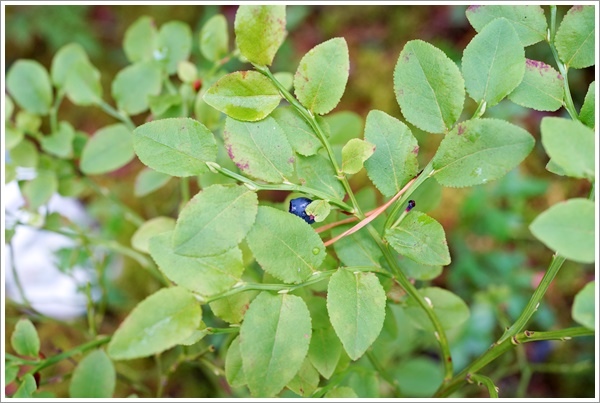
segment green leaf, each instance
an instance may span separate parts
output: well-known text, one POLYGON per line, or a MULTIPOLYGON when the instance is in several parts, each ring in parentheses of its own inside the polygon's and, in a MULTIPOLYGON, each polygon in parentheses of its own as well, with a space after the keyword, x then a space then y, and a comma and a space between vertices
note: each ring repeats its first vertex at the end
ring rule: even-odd
POLYGON ((291 107, 281 107, 274 110, 270 116, 276 120, 287 136, 287 138, 294 151, 304 156, 310 156, 316 154, 318 150, 323 146, 308 123, 291 107))
POLYGON ((364 125, 361 116, 354 112, 348 111, 340 111, 328 115, 323 118, 329 128, 330 133, 329 136, 329 140, 331 144, 344 145, 351 139, 360 137, 362 134, 364 125))
POLYGON ((135 152, 143 163, 156 171, 179 177, 194 176, 208 171, 206 161, 215 161, 217 153, 217 147, 213 134, 201 123, 189 118, 170 118, 150 122, 136 128, 133 133, 133 145, 135 152))
POLYGON ((13 163, 20 167, 29 167, 34 168, 37 166, 39 157, 37 149, 35 145, 28 139, 24 139, 11 149, 9 153, 10 159, 13 163))
POLYGON ((407 277, 422 281, 431 280, 439 276, 442 272, 442 265, 428 265, 417 262, 405 256, 398 256, 399 264, 402 271, 407 277))
POLYGON ((595 28, 596 22, 594 6, 575 5, 571 7, 563 19, 557 31, 554 39, 556 48, 560 58, 568 67, 578 69, 593 66, 595 62, 595 28))
POLYGON ((100 80, 100 73, 88 60, 81 60, 72 65, 68 72, 64 88, 68 99, 76 105, 85 106, 99 104, 102 102, 102 88, 100 80))
POLYGON ((141 16, 132 24, 128 27, 124 35, 123 44, 123 48, 128 60, 133 63, 144 60, 152 60, 154 56, 154 52, 157 46, 157 40, 158 34, 154 20, 148 16, 141 16))
POLYGON ((419 211, 412 211, 405 217, 397 227, 386 230, 385 238, 397 252, 419 263, 427 265, 449 265, 451 260, 443 226, 434 219, 419 211))
POLYGON ((38 170, 37 176, 33 179, 24 183, 22 190, 23 195, 27 202, 29 208, 34 211, 46 204, 58 189, 58 181, 55 172, 47 170, 38 170))
POLYGON ((589 84, 587 93, 585 97, 584 103, 580 111, 579 117, 582 123, 591 128, 594 129, 595 125, 595 80, 589 84))
POLYGON ((330 279, 327 292, 327 308, 331 322, 346 351, 352 360, 360 358, 376 339, 381 331, 384 322, 386 298, 384 290, 376 276, 372 273, 360 272, 353 272, 340 268, 330 279))
POLYGON ((276 81, 277 80, 287 91, 291 91, 293 87, 294 74, 293 74, 289 72, 277 72, 273 74, 273 75, 276 81))
MULTIPOLYGON (((461 298, 449 291, 438 287, 426 287, 418 290, 421 295, 432 308, 438 318, 443 329, 448 330, 462 325, 470 316, 469 308, 461 298)), ((429 331, 435 330, 429 318, 420 305, 413 298, 407 299, 406 313, 414 324, 419 328, 429 331)))
POLYGON ((247 310, 251 300, 259 293, 255 291, 246 291, 246 292, 234 294, 230 296, 218 299, 209 303, 211 309, 215 315, 226 322, 236 324, 241 322, 246 311, 247 310))
POLYGON ((37 387, 37 383, 33 375, 29 374, 24 374, 22 382, 17 390, 10 398, 32 398, 32 393, 36 391, 37 387))
POLYGON ((172 74, 176 73, 178 63, 183 60, 187 60, 190 56, 192 45, 192 34, 188 25, 179 21, 171 21, 162 25, 158 33, 157 43, 158 57, 154 56, 156 60, 158 60, 164 63, 167 73, 172 74))
POLYGON ((412 134, 409 128, 402 122, 382 111, 374 110, 368 113, 365 129, 365 139, 375 146, 374 154, 364 163, 368 176, 375 185, 385 196, 390 197, 394 195, 411 179, 418 173, 418 163, 417 156, 419 148, 416 138, 412 134))
POLYGON ((6 148, 6 150, 11 150, 15 147, 20 144, 24 137, 23 131, 14 127, 8 120, 5 124, 5 128, 4 132, 5 136, 4 141, 4 145, 6 148))
POLYGON ((147 195, 159 189, 168 183, 172 176, 167 174, 161 173, 149 168, 143 168, 136 177, 134 187, 134 195, 137 197, 142 197, 147 195))
POLYGON ((200 32, 200 37, 199 41, 201 54, 209 61, 216 62, 220 60, 228 54, 229 40, 227 22, 226 18, 222 14, 217 14, 212 17, 205 23, 200 32))
POLYGON ((258 210, 256 221, 248 235, 247 242, 258 263, 265 271, 286 283, 300 283, 309 278, 319 267, 325 258, 326 252, 322 240, 304 220, 294 215, 271 207, 261 206, 258 210))
POLYGON ((332 389, 326 393, 324 397, 327 399, 354 398, 358 398, 358 397, 352 388, 347 386, 340 386, 332 389))
POLYGON ((343 199, 345 191, 332 166, 329 160, 318 154, 308 157, 296 156, 296 167, 299 183, 308 187, 330 194, 332 198, 343 199))
POLYGON ((236 337, 228 348, 225 360, 225 373, 227 381, 231 387, 240 387, 247 384, 246 378, 244 373, 242 359, 240 351, 240 337, 236 337))
POLYGON ((462 61, 462 72, 465 79, 466 90, 473 99, 478 102, 485 101, 488 108, 495 105, 514 90, 520 83, 525 73, 525 59, 523 46, 511 23, 506 18, 498 18, 486 25, 471 41, 464 50, 462 61))
POLYGON ((20 319, 17 323, 11 337, 11 345, 17 354, 29 357, 38 358, 40 347, 40 340, 34 325, 29 319, 20 319))
POLYGON ((595 259, 594 225, 595 203, 587 199, 575 198, 554 205, 539 215, 531 224, 529 228, 533 235, 549 248, 568 259, 582 263, 593 263, 595 259))
POLYGON ((332 327, 327 327, 313 330, 308 353, 308 357, 313 365, 324 378, 329 379, 333 374, 338 364, 343 348, 341 343, 332 327))
POLYGON ((69 397, 74 398, 112 398, 115 389, 116 379, 116 372, 113 363, 103 350, 95 350, 84 357, 79 363, 75 369, 70 382, 69 391, 69 397))
POLYGON ((242 55, 251 63, 263 66, 267 66, 271 65, 275 55, 283 42, 287 34, 286 28, 286 10, 284 5, 240 5, 236 13, 234 27, 237 45, 242 55))
POLYGON ((404 395, 416 398, 431 398, 443 381, 443 374, 440 364, 428 358, 421 357, 418 357, 403 361, 392 370, 393 377, 397 382, 404 395))
POLYGON ((295 393, 304 397, 310 397, 317 387, 319 383, 319 374, 307 357, 302 364, 299 371, 294 377, 286 386, 295 393))
POLYGON ((255 222, 258 202, 256 194, 243 186, 212 185, 200 192, 187 203, 179 215, 173 238, 174 252, 185 256, 200 257, 218 255, 232 248, 240 243, 255 222))
MULTIPOLYGON (((333 244, 334 251, 342 263, 347 266, 368 266, 381 267, 380 259, 384 256, 374 239, 363 229, 360 230, 340 239, 333 244)), ((349 229, 351 225, 346 226, 341 226, 332 230, 332 236, 336 236, 349 229)))
POLYGON ((306 214, 314 217, 315 222, 322 222, 326 219, 329 214, 331 210, 331 206, 327 201, 323 200, 315 200, 309 204, 306 208, 306 214))
POLYGON ((255 71, 240 71, 226 75, 220 79, 212 86, 208 90, 204 95, 205 102, 218 110, 235 119, 245 121, 257 121, 263 119, 271 113, 280 103, 281 96, 278 90, 269 79, 260 73, 255 71))
POLYGON ((92 175, 110 172, 122 167, 131 161, 135 156, 132 141, 132 135, 128 128, 122 124, 114 124, 105 127, 97 131, 86 144, 83 150, 80 163, 80 168, 85 174, 92 175))
POLYGON ((202 317, 202 311, 193 294, 181 287, 173 287, 162 289, 146 298, 137 305, 120 325, 114 334, 108 346, 108 355, 115 360, 131 359, 149 356, 166 350, 184 341, 199 327, 202 317))
POLYGON ((540 61, 526 59, 526 66, 525 73, 521 82, 508 97, 511 101, 519 105, 541 111, 555 111, 563 106, 564 89, 563 88, 563 77, 555 70, 550 66, 540 61))
POLYGON ((328 113, 339 103, 345 90, 349 74, 349 54, 347 44, 344 38, 333 38, 316 46, 303 56, 294 77, 295 94, 301 104, 314 113, 320 115, 328 113))
POLYGON ((173 232, 169 231, 156 235, 149 240, 149 250, 154 260, 165 276, 175 283, 204 296, 214 295, 227 290, 240 280, 242 273, 244 269, 241 250, 236 246, 218 255, 203 257, 190 257, 180 255, 174 252, 172 246, 173 232))
POLYGON ((440 133, 448 131, 459 118, 463 108, 465 98, 464 81, 457 66, 444 52, 430 44, 420 40, 414 40, 406 43, 398 59, 394 72, 394 89, 397 100, 407 121, 423 130, 433 133, 440 133))
POLYGON ((70 43, 60 48, 56 53, 53 58, 50 71, 53 84, 59 88, 63 88, 68 80, 71 73, 72 67, 80 63, 90 63, 88 56, 83 47, 77 43, 70 43))
POLYGON ((541 123, 542 143, 547 153, 553 162, 559 166, 566 175, 578 178, 585 178, 593 182, 595 176, 595 150, 596 148, 594 131, 580 122, 562 118, 554 117, 544 117, 541 123))
POLYGON ((462 187, 483 184, 501 177, 518 165, 530 152, 534 146, 535 140, 526 130, 505 121, 494 119, 477 119, 459 123, 442 141, 433 159, 434 176, 441 185, 455 187, 462 187))
POLYGON ((230 157, 241 171, 253 177, 272 183, 280 183, 287 180, 294 173, 294 154, 285 133, 273 117, 268 117, 259 122, 241 122, 227 117, 223 134, 226 147, 230 157))
POLYGON ((479 32, 490 22, 497 18, 504 17, 511 23, 522 43, 526 47, 545 40, 548 27, 543 9, 538 5, 485 5, 481 6, 475 5, 471 5, 466 11, 467 18, 475 30, 479 32))
POLYGON ((303 300, 297 296, 286 294, 273 295, 267 292, 262 292, 251 303, 240 329, 240 348, 243 364, 243 368, 252 396, 265 398, 275 396, 293 378, 300 368, 307 354, 311 335, 311 318, 307 307, 303 300))
POLYGON ((572 316, 575 321, 580 324, 593 330, 595 330, 595 293, 596 285, 595 281, 591 281, 584 286, 583 289, 579 291, 575 297, 572 309, 572 316))
POLYGON ((185 60, 179 62, 177 68, 177 75, 180 80, 184 83, 192 84, 198 77, 198 70, 195 64, 189 61, 185 60))
POLYGON ((4 121, 6 122, 10 121, 11 118, 14 111, 14 104, 11 98, 8 94, 4 94, 5 104, 5 112, 4 121))
POLYGON ((112 95, 116 102, 119 109, 130 115, 136 115, 147 110, 149 106, 149 96, 159 94, 162 86, 162 75, 160 65, 154 61, 145 61, 130 65, 118 72, 111 86, 112 95))
POLYGON ((5 385, 7 386, 15 380, 17 376, 20 369, 19 365, 13 364, 9 364, 8 361, 5 365, 5 375, 4 373, 5 379, 5 385))
POLYGON ((72 157, 73 151, 73 141, 75 137, 75 130, 69 122, 65 121, 61 121, 56 132, 54 132, 47 136, 42 137, 40 142, 43 150, 51 154, 61 158, 68 158, 72 157))
POLYGON ((176 222, 174 218, 158 216, 151 219, 142 224, 135 232, 131 238, 131 246, 135 249, 145 253, 149 253, 149 245, 150 239, 156 235, 172 231, 175 227, 176 222))
POLYGON ((49 75, 45 68, 37 61, 21 59, 13 63, 6 76, 6 88, 16 103, 22 108, 34 114, 43 115, 47 115, 50 109, 52 102, 52 88, 49 75))
POLYGON ((360 171, 363 167, 363 163, 372 156, 375 151, 375 145, 367 141, 356 138, 351 140, 342 148, 342 171, 348 174, 354 174, 360 171))
POLYGON ((148 102, 151 112, 154 116, 161 116, 169 112, 170 109, 180 107, 182 102, 182 98, 179 93, 173 94, 166 93, 158 95, 149 95, 147 98, 148 102))

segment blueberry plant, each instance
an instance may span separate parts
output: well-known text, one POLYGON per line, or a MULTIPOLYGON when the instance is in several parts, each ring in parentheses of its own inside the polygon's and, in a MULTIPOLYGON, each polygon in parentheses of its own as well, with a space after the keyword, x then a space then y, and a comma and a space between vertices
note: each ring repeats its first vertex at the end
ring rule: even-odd
POLYGON ((367 113, 363 132, 358 137, 343 113, 333 112, 349 84, 350 57, 346 39, 337 36, 317 45, 303 56, 294 74, 270 69, 286 34, 286 5, 241 5, 234 16, 235 48, 231 49, 226 18, 219 14, 206 21, 198 37, 201 54, 213 67, 202 71, 189 59, 194 42, 189 26, 175 21, 157 27, 149 17, 141 17, 124 33, 123 48, 130 65, 118 72, 110 87, 116 108, 103 99, 100 74, 79 44, 67 44, 56 53, 49 70, 34 60, 17 60, 7 73, 5 136, 10 159, 6 166, 7 181, 17 178, 29 210, 36 211, 55 193, 76 197, 89 188, 113 199, 113 195, 89 178, 117 170, 137 157, 145 166, 136 180, 135 193, 143 197, 173 181, 180 181, 182 202, 177 216, 157 215, 148 219, 121 204, 123 217, 138 227, 129 246, 90 235, 57 213, 14 225, 34 225, 75 238, 88 250, 97 247, 132 257, 162 286, 137 304, 111 335, 99 330, 100 306, 89 296, 89 340, 57 355, 43 356, 37 331, 30 319, 19 320, 10 339, 14 353, 6 353, 6 382, 18 385, 12 397, 41 396, 39 372, 72 357, 79 361, 68 382, 70 397, 113 397, 117 376, 129 379, 126 363, 146 357, 155 358, 160 377, 158 396, 180 363, 198 362, 228 385, 222 396, 385 397, 414 397, 401 379, 419 374, 430 387, 429 396, 444 397, 459 393, 468 382, 481 385, 490 397, 503 396, 487 367, 494 360, 529 343, 595 335, 594 281, 585 286, 574 300, 572 318, 579 325, 555 330, 527 327, 565 260, 587 264, 594 263, 595 83, 591 83, 580 112, 576 111, 569 87, 568 72, 595 65, 595 27, 594 6, 573 6, 558 25, 554 5, 547 16, 540 6, 470 6, 465 13, 476 34, 464 49, 460 68, 440 49, 420 39, 408 40, 398 57, 393 76, 370 78, 389 81, 405 121, 423 132, 444 137, 430 161, 419 164, 419 141, 401 118, 376 109, 367 113), (428 186, 471 187, 497 180, 516 168, 533 150, 536 138, 521 126, 484 114, 506 98, 516 104, 539 111, 567 111, 541 119, 541 143, 549 158, 547 170, 562 177, 588 181, 589 197, 560 201, 534 219, 529 228, 534 237, 554 252, 549 267, 520 314, 479 357, 457 369, 452 358, 452 337, 470 317, 469 307, 456 293, 428 284, 453 261, 443 226, 426 212, 428 186), (117 120, 88 137, 57 114, 64 97, 77 106, 97 106, 117 120), (394 366, 408 333, 419 334, 433 346, 438 363, 395 372, 394 366), (349 179, 363 170, 386 202, 376 205, 371 193, 351 188, 349 179), (527 59, 526 48, 539 42, 549 45, 554 61, 527 59), (262 192, 286 192, 286 203, 274 203, 260 196, 262 192), (231 59, 239 59, 248 68, 228 73, 222 66, 231 59), (32 180, 17 177, 17 167, 33 167, 37 175, 32 180), (478 105, 473 116, 465 116, 464 107, 467 96, 478 105), (146 123, 136 126, 130 116, 146 113, 146 123), (190 197, 190 182, 195 181, 201 191, 190 197), (48 132, 41 132, 42 120, 48 119, 48 132))

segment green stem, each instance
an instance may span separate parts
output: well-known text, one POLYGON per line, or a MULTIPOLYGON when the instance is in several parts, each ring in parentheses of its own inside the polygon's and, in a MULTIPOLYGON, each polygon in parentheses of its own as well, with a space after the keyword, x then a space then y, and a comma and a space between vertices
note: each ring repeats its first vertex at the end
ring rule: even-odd
POLYGON ((342 184, 352 203, 355 213, 360 219, 364 219, 364 214, 362 212, 354 194, 351 188, 348 180, 344 173, 342 172, 336 159, 332 148, 320 126, 312 113, 299 103, 273 75, 267 67, 254 65, 255 69, 269 78, 278 89, 282 95, 301 115, 311 127, 325 148, 331 163, 335 170, 338 178, 342 184))
POLYGON ((452 378, 451 382, 443 383, 433 397, 444 397, 448 396, 458 389, 466 380, 467 374, 474 374, 503 354, 521 343, 545 340, 568 340, 573 337, 595 336, 594 330, 589 329, 582 327, 576 327, 553 331, 541 332, 526 331, 514 336, 510 339, 499 343, 495 343, 484 353, 458 374, 452 378))
POLYGON ((487 388, 490 396, 490 398, 499 398, 498 392, 497 388, 493 382, 490 378, 482 375, 476 374, 471 374, 469 377, 470 381, 472 381, 484 386, 487 388))
POLYGON ((205 329, 208 334, 222 334, 235 333, 239 332, 240 328, 239 327, 219 328, 213 328, 209 327, 205 329))
POLYGON ((406 208, 406 203, 413 192, 427 179, 435 174, 432 161, 430 161, 417 178, 402 196, 396 201, 391 210, 387 218, 385 223, 384 228, 391 228, 394 224, 394 219, 398 214, 402 210, 406 208))
POLYGON ((104 112, 125 124, 129 130, 133 131, 136 126, 126 114, 120 112, 115 109, 109 104, 102 100, 98 101, 98 105, 104 112))
POLYGON ((105 344, 110 341, 112 336, 106 336, 99 339, 93 340, 87 343, 78 346, 70 350, 46 359, 41 362, 33 368, 28 371, 27 370, 27 374, 35 374, 43 369, 53 365, 63 360, 105 344))
POLYGON ((529 384, 531 380, 532 372, 527 359, 526 354, 523 348, 516 348, 517 362, 520 369, 521 375, 515 394, 515 397, 522 399, 525 397, 529 384))
POLYGON ((250 189, 254 191, 265 190, 289 191, 302 193, 314 196, 327 201, 337 206, 346 212, 353 213, 354 211, 352 207, 340 200, 334 199, 328 194, 319 190, 311 188, 290 183, 272 184, 264 184, 256 182, 242 175, 236 173, 213 162, 206 162, 207 165, 214 173, 215 171, 245 184, 250 189))
POLYGON ((414 299, 425 312, 432 324, 435 330, 435 334, 440 344, 442 359, 444 367, 444 381, 447 382, 452 378, 453 372, 453 367, 448 340, 440 321, 433 309, 399 268, 395 258, 386 244, 385 245, 379 234, 371 225, 368 229, 382 251, 387 262, 392 269, 394 277, 410 297, 414 299))
POLYGON ((10 361, 11 363, 15 363, 19 365, 35 365, 39 364, 40 360, 27 360, 14 355, 9 353, 5 353, 5 357, 6 361, 10 361))
POLYGON ((499 344, 512 337, 522 330, 527 324, 537 309, 547 290, 553 280, 560 269, 565 260, 565 258, 557 254, 554 254, 550 265, 526 306, 519 317, 504 333, 496 343, 499 344))
POLYGON ((55 133, 58 129, 58 116, 57 116, 60 105, 61 104, 65 94, 63 90, 59 90, 57 94, 55 101, 49 111, 50 125, 51 133, 55 133))

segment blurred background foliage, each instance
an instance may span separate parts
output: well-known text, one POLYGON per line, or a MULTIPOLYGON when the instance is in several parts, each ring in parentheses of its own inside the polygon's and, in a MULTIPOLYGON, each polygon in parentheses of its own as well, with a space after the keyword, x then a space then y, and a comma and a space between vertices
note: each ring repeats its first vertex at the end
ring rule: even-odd
MULTIPOLYGON (((575 197, 588 197, 589 183, 557 176, 545 170, 548 158, 540 143, 540 118, 550 115, 569 117, 563 109, 551 114, 529 110, 505 100, 487 111, 485 116, 503 118, 528 130, 536 139, 536 147, 522 165, 497 182, 465 189, 442 188, 433 182, 418 192, 416 205, 441 222, 446 231, 453 261, 435 280, 421 283, 450 289, 464 299, 471 308, 471 319, 460 331, 450 334, 453 357, 457 371, 481 354, 519 314, 549 264, 552 252, 533 237, 527 227, 537 215, 559 201, 575 197)), ((334 5, 288 5, 287 14, 289 35, 276 56, 272 71, 294 72, 302 56, 314 46, 332 37, 344 37, 349 45, 351 63, 350 76, 344 98, 333 112, 351 110, 364 119, 371 109, 378 109, 403 120, 392 86, 393 69, 404 44, 413 38, 427 41, 438 47, 460 66, 462 51, 476 33, 465 17, 466 6, 334 5)), ((48 68, 58 48, 73 41, 83 46, 101 73, 105 99, 110 99, 110 84, 117 72, 128 64, 121 45, 127 27, 142 15, 152 16, 157 26, 175 19, 187 23, 194 33, 194 44, 190 60, 202 68, 207 63, 200 55, 197 37, 204 22, 218 12, 228 18, 231 46, 236 5, 85 5, 69 6, 47 5, 6 5, 5 73, 18 58, 35 59, 48 68)), ((594 340, 587 338, 563 342, 531 343, 500 358, 487 372, 498 381, 502 397, 589 397, 594 395, 594 340), (524 377, 521 372, 525 364, 529 370, 524 377)), ((400 381, 401 390, 418 396, 432 394, 431 381, 439 367, 436 361, 436 346, 433 337, 402 329, 402 312, 398 310, 396 338, 387 340, 382 335, 373 349, 385 357, 391 344, 397 354, 389 366, 400 381)), ((566 262, 528 329, 556 329, 573 326, 570 311, 574 296, 594 275, 594 266, 566 262)), ((160 215, 177 215, 179 190, 175 181, 148 196, 136 198, 133 193, 135 176, 144 167, 136 160, 116 172, 92 179, 112 190, 113 194, 147 219, 160 215)), ((125 260, 122 274, 108 284, 109 303, 100 333, 111 333, 136 303, 159 288, 159 284, 132 260, 125 260)), ((215 376, 208 363, 199 361, 173 368, 164 390, 164 397, 217 397, 240 396, 239 391, 231 391, 224 378, 215 376)), ((153 396, 158 381, 153 359, 117 362, 118 378, 116 396, 153 396)), ((83 193, 81 199, 98 223, 101 236, 118 240, 128 245, 135 228, 120 216, 121 212, 106 199, 83 193)), ((36 322, 46 356, 86 341, 76 327, 85 327, 83 317, 79 326, 69 326, 51 321, 36 322)), ((89 134, 115 121, 96 107, 76 107, 64 100, 58 115, 76 128, 89 134)), ((67 395, 68 382, 62 382, 75 366, 68 360, 44 372, 43 389, 61 396, 67 395)), ((568 71, 574 104, 579 111, 595 68, 568 71)), ((385 397, 387 383, 361 377, 358 371, 344 381, 364 397, 376 391, 385 397)), ((420 144, 422 166, 433 156, 442 138, 411 127, 420 144)), ((554 65, 549 47, 543 42, 527 48, 527 57, 554 65)), ((17 306, 8 304, 5 320, 8 337, 21 313, 17 306)), ((214 336, 209 341, 216 349, 213 360, 222 366, 224 354, 218 347, 227 340, 214 336)), ((487 397, 484 390, 472 385, 464 387, 457 396, 487 397)), ((182 351, 179 347, 163 354, 162 367, 168 369, 182 351)), ((355 190, 371 185, 364 171, 351 178, 355 190)), ((283 202, 288 195, 277 192, 260 194, 265 202, 283 202)), ((477 105, 468 98, 462 120, 471 116, 477 105)), ((247 67, 233 60, 224 67, 231 71, 247 67)), ((558 22, 569 7, 558 6, 558 22)), ((132 118, 136 124, 144 123, 145 115, 132 118)), ((368 360, 360 359, 359 365, 369 366, 368 360)), ((201 342, 199 348, 213 348, 201 342)))

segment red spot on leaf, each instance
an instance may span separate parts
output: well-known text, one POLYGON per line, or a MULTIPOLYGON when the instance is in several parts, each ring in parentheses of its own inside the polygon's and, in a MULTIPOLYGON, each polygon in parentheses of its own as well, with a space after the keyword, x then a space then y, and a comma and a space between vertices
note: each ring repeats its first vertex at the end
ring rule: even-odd
POLYGON ((247 162, 236 162, 236 165, 240 170, 244 171, 248 169, 249 167, 249 163, 247 162))
POLYGON ((573 6, 569 11, 573 13, 582 11, 583 7, 582 5, 577 5, 573 6))
POLYGON ((288 163, 293 164, 295 163, 295 159, 296 158, 292 157, 288 159, 288 163))
POLYGON ((415 153, 413 154, 418 155, 419 150, 419 146, 415 146, 412 151, 412 153, 415 153))
POLYGON ((245 79, 248 72, 249 71, 240 71, 240 73, 242 77, 242 79, 245 79))
POLYGON ((459 124, 457 128, 457 132, 459 136, 460 135, 464 134, 465 130, 465 129, 464 125, 460 124, 459 124))
POLYGON ((467 8, 467 11, 474 12, 475 12, 479 9, 480 5, 472 5, 467 8))

